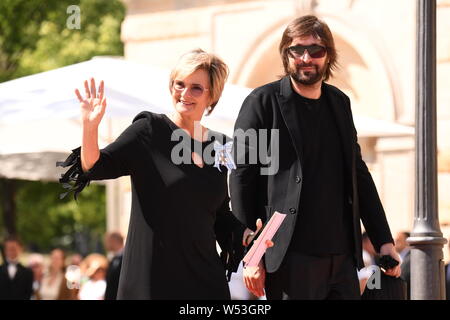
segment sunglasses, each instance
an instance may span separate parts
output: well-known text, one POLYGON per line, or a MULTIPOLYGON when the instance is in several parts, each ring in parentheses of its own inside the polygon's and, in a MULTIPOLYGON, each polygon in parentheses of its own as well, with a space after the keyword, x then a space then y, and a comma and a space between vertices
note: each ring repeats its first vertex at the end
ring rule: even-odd
POLYGON ((300 45, 292 46, 287 48, 291 56, 295 58, 301 58, 304 54, 306 50, 311 58, 320 58, 324 57, 327 51, 325 47, 319 45, 313 44, 315 45, 310 45, 306 46, 300 45))
POLYGON ((194 84, 187 87, 186 85, 183 81, 175 80, 173 83, 173 89, 179 92, 183 92, 186 88, 188 88, 188 94, 192 96, 193 97, 201 97, 204 92, 209 90, 210 89, 204 88, 198 84, 194 84))

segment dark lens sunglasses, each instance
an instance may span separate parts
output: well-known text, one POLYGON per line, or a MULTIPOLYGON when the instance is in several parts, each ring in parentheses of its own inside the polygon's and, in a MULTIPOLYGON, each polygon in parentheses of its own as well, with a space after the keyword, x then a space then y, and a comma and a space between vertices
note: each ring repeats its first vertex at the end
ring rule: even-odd
POLYGON ((295 58, 299 58, 303 56, 305 52, 306 50, 311 58, 320 58, 324 57, 327 51, 325 47, 318 45, 311 45, 305 46, 301 45, 298 45, 289 47, 288 48, 289 53, 295 58))

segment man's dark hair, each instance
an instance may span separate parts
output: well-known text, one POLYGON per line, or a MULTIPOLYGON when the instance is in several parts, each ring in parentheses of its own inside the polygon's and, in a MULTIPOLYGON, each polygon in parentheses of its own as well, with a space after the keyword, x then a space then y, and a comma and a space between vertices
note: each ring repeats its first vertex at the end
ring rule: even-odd
POLYGON ((11 235, 7 236, 4 240, 4 245, 8 242, 15 242, 21 246, 22 248, 23 246, 23 244, 19 237, 15 235, 11 235))
POLYGON ((284 68, 285 75, 289 75, 289 56, 288 49, 294 38, 301 37, 312 36, 317 39, 319 39, 326 48, 327 52, 327 64, 324 76, 325 81, 333 76, 333 70, 337 69, 338 66, 337 61, 337 53, 334 42, 333 36, 327 24, 313 15, 307 15, 298 18, 289 23, 284 32, 279 47, 279 52, 281 56, 284 68))

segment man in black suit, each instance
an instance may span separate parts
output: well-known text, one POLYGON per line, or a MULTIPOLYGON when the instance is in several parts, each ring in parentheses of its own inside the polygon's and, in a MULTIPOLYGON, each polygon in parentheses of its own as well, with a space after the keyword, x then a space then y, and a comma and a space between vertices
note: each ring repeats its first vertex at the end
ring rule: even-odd
MULTIPOLYGON (((349 98, 340 90, 324 82, 330 77, 337 64, 337 56, 332 34, 326 24, 314 16, 304 16, 292 21, 285 30, 279 48, 286 74, 282 79, 255 89, 244 101, 235 125, 234 152, 237 169, 232 172, 230 180, 232 211, 249 227, 254 226, 257 218, 267 221, 275 211, 288 214, 274 238, 274 247, 267 250, 264 261, 257 267, 247 267, 244 271, 244 280, 249 290, 256 295, 263 296, 265 287, 267 299, 358 299, 360 295, 357 270, 364 267, 362 258, 360 221, 361 219, 376 250, 383 255, 391 255, 394 259, 399 260, 385 214, 374 183, 362 158, 352 117, 349 98)), ((387 275, 400 276, 400 266, 387 270, 387 275)))
POLYGON ((105 240, 105 247, 107 251, 112 253, 113 256, 109 264, 106 276, 106 280, 107 284, 105 294, 105 300, 116 300, 119 282, 123 253, 123 245, 124 241, 122 235, 118 232, 111 232, 106 235, 105 240))
POLYGON ((0 266, 0 300, 29 300, 33 292, 33 274, 32 270, 23 266, 18 260, 22 250, 21 242, 16 237, 8 237, 4 243, 4 247, 5 263, 0 266))

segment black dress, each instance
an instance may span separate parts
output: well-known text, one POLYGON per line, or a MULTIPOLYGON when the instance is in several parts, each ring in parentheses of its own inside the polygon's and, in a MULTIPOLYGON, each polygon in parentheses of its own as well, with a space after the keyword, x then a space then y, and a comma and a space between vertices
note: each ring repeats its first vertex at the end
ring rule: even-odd
POLYGON ((220 170, 211 163, 204 163, 203 169, 192 163, 174 164, 172 150, 178 150, 181 142, 191 157, 191 150, 210 151, 210 155, 215 155, 210 144, 215 140, 223 144, 230 138, 209 129, 207 142, 195 141, 183 131, 179 140, 172 141, 174 130, 179 129, 167 116, 143 111, 133 120, 133 124, 124 131, 115 142, 101 150, 99 160, 88 172, 82 173, 80 159, 80 148, 74 150, 66 161, 58 164, 70 168, 60 180, 69 191, 74 191, 76 196, 91 180, 110 179, 125 175, 131 175, 132 193, 132 204, 130 221, 124 254, 117 299, 230 299, 226 273, 235 272, 243 255, 242 236, 245 227, 230 213, 227 183, 227 168, 220 165, 220 170), (222 249, 221 256, 217 254, 216 239, 222 249), (68 181, 76 181, 70 186, 68 181))

